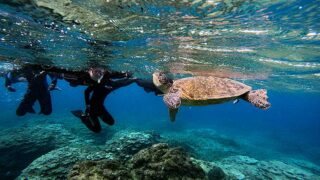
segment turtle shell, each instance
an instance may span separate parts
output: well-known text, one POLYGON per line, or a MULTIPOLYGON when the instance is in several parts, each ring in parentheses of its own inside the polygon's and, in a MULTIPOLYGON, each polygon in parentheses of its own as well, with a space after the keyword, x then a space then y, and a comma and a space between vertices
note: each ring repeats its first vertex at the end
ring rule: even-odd
POLYGON ((246 93, 250 91, 251 87, 244 84, 227 78, 211 77, 198 76, 196 77, 192 77, 175 80, 172 87, 174 89, 180 90, 181 93, 180 98, 186 100, 190 100, 195 101, 200 100, 210 100, 229 99, 233 99, 246 93))

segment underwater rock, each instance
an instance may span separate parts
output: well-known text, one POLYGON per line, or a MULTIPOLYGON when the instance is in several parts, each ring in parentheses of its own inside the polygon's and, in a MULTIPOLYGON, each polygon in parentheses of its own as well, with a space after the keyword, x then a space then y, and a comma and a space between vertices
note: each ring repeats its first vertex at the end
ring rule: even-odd
POLYGON ((217 162, 218 166, 222 168, 225 173, 233 179, 289 179, 287 180, 296 179, 319 179, 320 176, 314 174, 306 169, 303 169, 300 167, 288 164, 283 162, 277 161, 259 161, 255 159, 245 156, 231 156, 219 162, 217 162))
POLYGON ((178 148, 171 148, 166 144, 156 144, 151 147, 144 149, 135 154, 130 160, 126 161, 105 160, 101 161, 85 161, 75 165, 69 174, 68 179, 72 180, 77 179, 115 179, 115 177, 118 179, 143 179, 147 180, 158 179, 206 179, 205 174, 201 167, 193 163, 190 158, 185 152, 178 148))
POLYGON ((298 159, 292 159, 291 158, 290 163, 294 163, 293 164, 304 169, 306 169, 315 174, 320 174, 320 167, 315 164, 311 162, 298 159))
POLYGON ((77 180, 98 179, 131 179, 131 177, 129 173, 129 171, 120 161, 114 160, 103 160, 99 161, 85 161, 77 164, 73 166, 72 170, 69 172, 68 177, 69 180, 77 180))
POLYGON ((156 144, 149 148, 140 151, 132 157, 129 161, 129 165, 133 179, 205 179, 205 174, 201 167, 193 163, 190 158, 182 149, 178 148, 171 148, 166 144, 156 144))
POLYGON ((198 165, 203 169, 206 174, 208 180, 223 180, 228 179, 228 177, 221 168, 217 166, 218 165, 213 162, 205 161, 197 159, 191 158, 192 162, 198 165))
POLYGON ((194 129, 189 130, 185 130, 182 132, 172 132, 161 134, 165 142, 172 146, 180 146, 193 155, 196 158, 205 160, 210 161, 214 161, 222 159, 229 156, 240 154, 242 153, 241 147, 237 142, 232 139, 219 134, 214 131, 210 129, 194 129))
POLYGON ((27 167, 33 160, 46 153, 54 149, 65 146, 68 144, 77 142, 77 138, 75 137, 60 124, 52 124, 38 125, 30 124, 21 127, 8 129, 0 131, 0 154, 1 152, 0 161, 0 177, 3 177, 7 179, 12 179, 16 177, 20 174, 20 171, 27 167))
POLYGON ((227 176, 226 175, 223 170, 219 167, 216 166, 212 168, 208 173, 208 175, 207 175, 209 180, 222 180, 226 179, 227 176))
POLYGON ((115 134, 112 139, 106 142, 106 150, 107 152, 111 152, 117 155, 121 159, 127 159, 142 149, 152 146, 154 144, 158 143, 161 136, 153 132, 134 132, 122 131, 115 134))
POLYGON ((54 150, 40 157, 31 163, 27 168, 23 170, 21 176, 20 174, 19 179, 66 179, 68 173, 74 164, 80 161, 91 160, 110 159, 114 158, 113 154, 104 152, 102 148, 96 147, 65 147, 58 149, 54 150))
POLYGON ((34 161, 24 170, 20 176, 21 178, 38 179, 36 178, 45 179, 66 179, 68 173, 72 166, 78 162, 86 161, 91 160, 114 160, 119 159, 124 160, 129 158, 140 150, 144 148, 149 147, 153 144, 157 142, 158 135, 154 133, 132 132, 124 131, 120 131, 113 136, 111 140, 107 141, 105 145, 98 146, 90 143, 77 144, 73 147, 69 146, 54 150, 42 156, 34 161), (50 164, 46 163, 50 161, 50 164))

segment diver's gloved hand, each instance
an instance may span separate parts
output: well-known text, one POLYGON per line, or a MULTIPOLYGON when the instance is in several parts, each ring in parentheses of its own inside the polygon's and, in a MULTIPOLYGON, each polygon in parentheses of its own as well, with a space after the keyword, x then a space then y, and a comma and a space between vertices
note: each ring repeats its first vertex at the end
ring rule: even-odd
POLYGON ((49 91, 51 91, 55 89, 55 85, 54 84, 50 84, 48 88, 49 91))
POLYGON ((7 86, 8 91, 12 92, 16 92, 16 89, 10 86, 7 86))
POLYGON ((134 77, 132 72, 127 71, 126 74, 126 78, 134 81, 137 81, 139 79, 136 77, 134 77))
POLYGON ((109 90, 112 90, 114 88, 111 86, 105 85, 104 87, 109 90))
POLYGON ((126 78, 131 78, 133 75, 133 73, 128 71, 126 71, 125 74, 126 78))
POLYGON ((49 92, 50 91, 56 90, 61 91, 62 89, 58 87, 54 84, 50 84, 48 88, 49 92))

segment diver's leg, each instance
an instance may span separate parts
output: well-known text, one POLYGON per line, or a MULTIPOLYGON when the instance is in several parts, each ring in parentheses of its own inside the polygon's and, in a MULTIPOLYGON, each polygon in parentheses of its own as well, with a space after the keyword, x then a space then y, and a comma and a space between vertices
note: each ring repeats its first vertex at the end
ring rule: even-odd
POLYGON ((24 116, 27 112, 31 113, 35 113, 34 108, 33 110, 33 106, 36 100, 36 98, 33 93, 29 90, 28 89, 26 93, 23 98, 23 99, 19 105, 16 111, 16 115, 19 116, 24 116))
POLYGON ((109 125, 113 125, 115 121, 114 120, 110 113, 103 107, 104 108, 101 108, 99 115, 99 116, 103 121, 109 125))
POLYGON ((52 105, 51 96, 49 90, 45 89, 44 91, 40 93, 38 98, 40 106, 40 113, 44 114, 45 115, 50 115, 52 112, 52 105))
POLYGON ((99 133, 101 130, 101 126, 97 116, 93 115, 88 115, 90 116, 83 116, 81 119, 83 123, 87 126, 87 128, 96 133, 99 133))
POLYGON ((101 131, 101 126, 99 122, 97 117, 92 117, 91 115, 91 117, 87 114, 83 113, 83 111, 81 110, 75 110, 70 112, 72 113, 72 114, 78 118, 81 119, 82 123, 84 123, 87 127, 89 129, 92 131, 97 133, 101 131))

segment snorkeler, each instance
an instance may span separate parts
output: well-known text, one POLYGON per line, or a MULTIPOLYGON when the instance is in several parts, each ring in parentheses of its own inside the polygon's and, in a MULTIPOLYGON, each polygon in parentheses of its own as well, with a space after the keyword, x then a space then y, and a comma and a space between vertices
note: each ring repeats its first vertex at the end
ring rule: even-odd
POLYGON ((85 96, 86 109, 84 114, 81 110, 71 111, 75 116, 79 117, 86 126, 92 131, 97 133, 101 131, 101 125, 98 118, 99 118, 107 124, 112 125, 114 124, 114 120, 110 113, 107 110, 104 105, 104 101, 107 96, 113 91, 121 87, 126 86, 136 81, 134 79, 130 79, 131 74, 127 72, 126 73, 120 72, 113 72, 105 70, 101 68, 90 68, 88 72, 91 80, 84 94, 85 96), (124 79, 116 80, 112 80, 112 78, 126 78, 124 79))
MULTIPOLYGON (((30 65, 26 65, 20 69, 20 74, 19 76, 23 77, 27 80, 28 84, 28 87, 26 92, 23 98, 16 111, 17 116, 23 116, 27 113, 35 113, 35 110, 33 108, 34 103, 38 100, 40 105, 40 114, 48 115, 52 113, 52 105, 50 91, 51 90, 57 89, 56 87, 57 79, 53 79, 53 80, 49 86, 47 82, 46 76, 48 73, 40 69, 34 68, 34 67, 30 65)), ((10 85, 11 87, 11 83, 8 79, 6 86, 10 85)))

